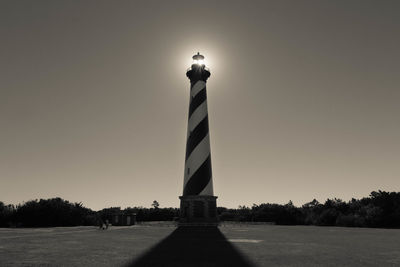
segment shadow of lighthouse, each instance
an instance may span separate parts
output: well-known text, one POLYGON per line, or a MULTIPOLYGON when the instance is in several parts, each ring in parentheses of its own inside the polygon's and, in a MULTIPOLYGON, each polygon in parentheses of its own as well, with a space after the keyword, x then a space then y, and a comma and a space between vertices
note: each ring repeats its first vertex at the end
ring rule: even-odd
POLYGON ((184 267, 191 266, 205 266, 209 267, 218 266, 236 266, 249 267, 253 266, 225 237, 217 227, 198 228, 192 227, 179 227, 167 237, 143 255, 136 260, 131 262, 127 266, 135 267, 164 266, 184 267))

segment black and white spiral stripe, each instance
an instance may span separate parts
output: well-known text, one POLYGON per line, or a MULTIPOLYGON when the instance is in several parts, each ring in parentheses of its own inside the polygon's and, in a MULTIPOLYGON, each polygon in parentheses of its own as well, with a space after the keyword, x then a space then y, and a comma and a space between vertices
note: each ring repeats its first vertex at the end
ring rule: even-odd
POLYGON ((206 87, 206 82, 201 80, 196 81, 198 82, 192 83, 191 87, 189 113, 186 151, 183 195, 213 195, 213 193, 211 159, 209 134, 206 87))

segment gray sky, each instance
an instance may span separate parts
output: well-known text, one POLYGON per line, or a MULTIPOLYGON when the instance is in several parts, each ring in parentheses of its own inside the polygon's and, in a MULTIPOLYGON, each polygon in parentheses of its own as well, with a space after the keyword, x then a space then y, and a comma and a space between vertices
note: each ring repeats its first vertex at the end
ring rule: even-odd
POLYGON ((189 100, 189 81, 185 75, 193 54, 200 50, 212 72, 207 85, 214 186, 219 205, 230 207, 266 202, 303 204, 315 198, 321 201, 335 196, 345 200, 366 196, 374 190, 400 191, 400 104, 400 1, 276 1, 0 1, 0 200, 6 203, 15 203, 38 198, 61 197, 95 209, 112 206, 149 206, 155 198, 163 206, 179 206, 178 196, 182 194, 187 120, 189 100))

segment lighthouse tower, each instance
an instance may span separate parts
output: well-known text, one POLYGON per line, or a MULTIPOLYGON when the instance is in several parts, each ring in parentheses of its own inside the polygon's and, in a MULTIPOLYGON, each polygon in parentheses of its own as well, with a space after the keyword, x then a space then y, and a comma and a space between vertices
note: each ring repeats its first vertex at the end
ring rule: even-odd
POLYGON ((197 53, 193 58, 193 63, 185 75, 190 79, 190 101, 188 119, 187 139, 186 148, 183 193, 181 198, 179 226, 216 226, 218 222, 217 218, 216 203, 216 197, 213 192, 212 174, 209 129, 207 103, 206 82, 210 75, 210 71, 206 67, 204 63, 204 56, 197 53))

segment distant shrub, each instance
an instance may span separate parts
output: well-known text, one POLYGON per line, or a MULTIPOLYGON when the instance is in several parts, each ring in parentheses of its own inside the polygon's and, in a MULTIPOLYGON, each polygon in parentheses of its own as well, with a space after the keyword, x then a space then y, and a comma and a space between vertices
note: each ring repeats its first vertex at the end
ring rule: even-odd
POLYGON ((47 199, 33 200, 26 202, 21 205, 17 206, 14 219, 17 225, 28 227, 74 226, 85 225, 95 225, 95 213, 90 209, 83 207, 81 203, 71 203, 60 198, 53 198, 51 199, 47 199))
POLYGON ((7 227, 12 226, 12 222, 15 211, 15 207, 12 205, 6 205, 2 202, 0 200, 0 227, 7 227))

